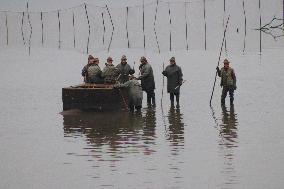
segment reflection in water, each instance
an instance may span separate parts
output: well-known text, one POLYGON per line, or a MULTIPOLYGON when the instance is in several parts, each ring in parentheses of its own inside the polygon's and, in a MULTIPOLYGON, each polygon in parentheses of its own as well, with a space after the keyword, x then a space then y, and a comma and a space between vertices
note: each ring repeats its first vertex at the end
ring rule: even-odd
POLYGON ((142 152, 147 155, 154 152, 153 148, 155 137, 155 127, 156 121, 154 109, 147 109, 146 113, 142 112, 128 113, 130 112, 89 112, 73 111, 63 112, 64 137, 81 138, 85 138, 87 145, 84 149, 88 150, 87 155, 83 154, 74 154, 78 156, 90 156, 96 158, 101 161, 118 161, 120 160, 129 154, 133 154, 142 152))
POLYGON ((235 113, 234 106, 230 106, 230 107, 229 111, 226 106, 222 104, 221 109, 222 107, 222 115, 220 119, 219 120, 222 123, 218 124, 218 120, 218 119, 215 114, 213 107, 211 107, 212 113, 212 115, 219 130, 219 135, 221 140, 219 141, 220 151, 220 155, 223 157, 224 161, 224 166, 221 172, 224 176, 224 188, 234 188, 234 187, 238 182, 237 174, 236 169, 234 163, 235 154, 234 153, 234 148, 238 147, 238 143, 237 140, 238 136, 237 131, 238 122, 237 118, 237 114, 235 113))
POLYGON ((183 150, 184 142, 184 131, 183 114, 180 113, 180 109, 178 108, 176 109, 172 107, 169 109, 168 116, 169 127, 168 130, 168 140, 170 141, 170 145, 174 147, 172 151, 172 153, 176 154, 179 150, 179 147, 182 147, 183 150))
POLYGON ((237 147, 237 142, 236 140, 238 136, 237 135, 237 123, 238 125, 237 119, 237 115, 236 115, 234 110, 234 106, 230 106, 229 112, 224 104, 223 106, 222 104, 222 124, 220 124, 221 129, 220 131, 220 135, 225 139, 224 142, 223 146, 224 145, 229 148, 233 147, 237 147))
POLYGON ((156 128, 156 112, 155 107, 148 107, 144 119, 143 132, 143 142, 145 145, 145 149, 144 154, 148 155, 153 153, 155 151, 150 149, 147 147, 150 143, 152 147, 154 144, 155 146, 156 132, 155 134, 156 128))

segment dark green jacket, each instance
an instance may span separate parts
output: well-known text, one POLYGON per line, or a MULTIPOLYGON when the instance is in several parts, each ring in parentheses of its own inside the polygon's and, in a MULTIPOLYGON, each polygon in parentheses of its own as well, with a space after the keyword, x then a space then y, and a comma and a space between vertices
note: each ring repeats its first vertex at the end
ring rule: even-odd
POLYGON ((136 72, 132 69, 131 68, 128 64, 126 64, 124 65, 120 63, 121 64, 119 64, 115 67, 117 68, 119 77, 118 80, 120 83, 124 83, 129 80, 129 75, 133 74, 136 72))
POLYGON ((179 86, 182 84, 183 78, 182 78, 183 76, 181 68, 175 64, 173 65, 168 65, 164 71, 163 70, 163 75, 167 77, 167 92, 170 93, 179 93, 180 91, 180 87, 176 87, 179 86))
POLYGON ((106 64, 106 65, 103 70, 102 73, 102 77, 104 78, 104 82, 107 83, 115 83, 115 82, 117 75, 117 70, 114 65, 110 64, 106 64))
POLYGON ((223 86, 228 87, 236 87, 236 78, 235 73, 233 69, 229 67, 226 71, 224 68, 225 67, 221 68, 222 69, 218 71, 218 76, 221 77, 221 82, 220 84, 223 88, 223 86))
POLYGON ((101 70, 99 66, 100 65, 94 64, 89 66, 87 71, 88 75, 88 79, 91 83, 95 83, 100 84, 98 83, 103 83, 101 76, 101 70))
POLYGON ((141 81, 142 89, 144 91, 150 91, 155 89, 155 84, 153 72, 151 65, 148 63, 141 65, 141 71, 140 69, 141 75, 138 79, 142 80, 141 81))

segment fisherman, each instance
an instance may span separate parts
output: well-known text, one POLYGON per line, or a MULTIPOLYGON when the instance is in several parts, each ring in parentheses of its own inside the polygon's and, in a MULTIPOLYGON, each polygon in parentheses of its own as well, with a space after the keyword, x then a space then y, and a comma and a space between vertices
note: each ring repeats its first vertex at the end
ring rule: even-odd
POLYGON ((116 78, 115 78, 117 74, 117 70, 113 64, 113 60, 112 57, 108 57, 107 59, 107 63, 105 63, 105 66, 102 72, 102 76, 104 79, 104 83, 107 84, 115 84, 116 82, 116 78))
POLYGON ((146 92, 147 94, 147 102, 148 106, 154 105, 152 106, 155 106, 156 105, 155 100, 155 91, 154 93, 155 87, 155 83, 154 79, 153 70, 151 66, 148 62, 146 58, 143 55, 140 60, 141 64, 140 63, 139 69, 141 74, 142 75, 137 78, 140 80, 141 80, 142 90, 146 92), (152 105, 151 103, 152 100, 152 105))
POLYGON ((163 75, 167 77, 167 92, 170 93, 171 106, 173 107, 174 105, 174 95, 176 98, 176 107, 179 108, 180 87, 182 85, 183 81, 183 76, 182 71, 180 67, 176 65, 175 57, 173 57, 170 59, 170 63, 162 73, 163 75))
POLYGON ((230 62, 226 59, 224 59, 223 64, 224 62, 224 66, 220 71, 219 67, 216 67, 217 72, 219 77, 221 77, 221 84, 220 82, 221 87, 223 87, 221 98, 221 104, 225 104, 225 99, 227 95, 228 91, 229 92, 230 100, 230 104, 233 105, 234 99, 234 90, 238 89, 237 88, 236 83, 236 77, 233 67, 232 69, 229 65, 230 62))
POLYGON ((125 82, 126 83, 120 84, 116 84, 115 83, 114 88, 127 88, 128 90, 128 97, 129 95, 128 104, 129 109, 132 113, 134 110, 134 106, 137 111, 140 111, 142 107, 143 92, 142 91, 141 85, 137 79, 132 75, 128 78, 130 78, 130 80, 125 82))
POLYGON ((86 65, 83 67, 81 75, 84 77, 84 81, 85 83, 89 83, 88 78, 88 71, 87 73, 88 68, 94 60, 94 57, 91 55, 88 56, 88 61, 87 65, 86 65))
POLYGON ((118 76, 117 80, 121 83, 124 83, 129 80, 129 75, 131 75, 135 73, 135 70, 130 67, 127 63, 127 59, 125 55, 124 54, 121 58, 121 63, 116 66, 116 67, 118 71, 118 76))
POLYGON ((101 70, 99 66, 99 60, 98 58, 94 58, 93 62, 91 62, 90 66, 89 66, 87 71, 88 79, 91 82, 89 83, 102 84, 103 82, 103 80, 101 76, 102 71, 101 70))

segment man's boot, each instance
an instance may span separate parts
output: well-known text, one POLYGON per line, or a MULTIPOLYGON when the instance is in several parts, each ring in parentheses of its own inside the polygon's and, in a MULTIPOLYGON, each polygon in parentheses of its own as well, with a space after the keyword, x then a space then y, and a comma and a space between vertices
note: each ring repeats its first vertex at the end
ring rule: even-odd
POLYGON ((225 103, 225 99, 223 98, 221 98, 221 105, 224 105, 225 103))
POLYGON ((230 98, 230 105, 234 105, 234 98, 230 98))
POLYGON ((151 96, 147 94, 147 106, 150 107, 151 107, 151 96))
POLYGON ((152 105, 155 106, 156 106, 155 97, 152 97, 152 105))
POLYGON ((176 108, 179 108, 180 107, 179 102, 179 95, 176 95, 176 101, 177 105, 176 103, 176 108))
POLYGON ((171 108, 172 107, 174 106, 174 94, 172 93, 170 93, 171 108))

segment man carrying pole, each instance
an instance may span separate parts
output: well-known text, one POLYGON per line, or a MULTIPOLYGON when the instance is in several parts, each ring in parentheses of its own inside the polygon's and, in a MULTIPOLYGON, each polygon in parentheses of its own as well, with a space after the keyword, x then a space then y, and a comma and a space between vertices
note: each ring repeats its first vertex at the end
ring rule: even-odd
POLYGON ((155 87, 155 83, 154 79, 153 70, 150 64, 149 64, 147 60, 143 55, 140 60, 141 64, 140 63, 139 69, 141 73, 141 74, 138 78, 138 80, 141 80, 142 90, 146 92, 147 94, 147 103, 148 107, 153 106, 151 105, 155 106, 156 105, 155 100, 155 91, 154 93, 155 87))
POLYGON ((176 96, 176 106, 178 109, 180 105, 179 105, 180 87, 182 85, 183 81, 183 76, 182 71, 180 67, 176 65, 175 58, 176 57, 172 57, 170 60, 170 63, 162 73, 163 75, 167 77, 167 89, 168 93, 170 93, 171 106, 174 106, 174 96, 176 96))
POLYGON ((223 61, 224 65, 224 66, 220 71, 219 67, 216 67, 217 72, 219 77, 221 77, 221 84, 220 82, 221 87, 223 87, 221 98, 221 104, 224 105, 225 103, 225 99, 227 95, 228 91, 229 92, 230 98, 230 104, 233 105, 234 97, 234 90, 236 90, 236 77, 233 67, 232 69, 229 65, 230 62, 226 59, 223 61))

